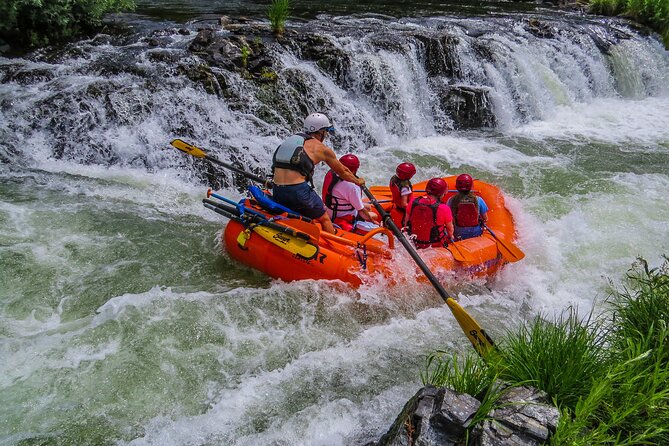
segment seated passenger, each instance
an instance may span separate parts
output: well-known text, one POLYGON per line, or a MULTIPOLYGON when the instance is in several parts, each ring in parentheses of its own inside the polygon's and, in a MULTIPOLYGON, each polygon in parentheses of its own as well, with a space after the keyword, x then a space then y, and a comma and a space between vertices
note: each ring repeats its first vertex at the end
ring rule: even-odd
MULTIPOLYGON (((326 175, 323 185, 322 194, 327 212, 334 224, 349 232, 365 233, 379 226, 374 223, 378 218, 376 214, 370 210, 371 206, 362 202, 362 190, 359 186, 350 182, 342 181, 341 177, 331 170, 326 175)), ((355 175, 360 165, 359 159, 354 154, 346 154, 338 160, 355 175)))
POLYGON ((274 152, 272 165, 273 173, 273 200, 282 205, 289 208, 298 213, 316 220, 320 223, 324 231, 331 233, 336 233, 334 228, 321 199, 313 189, 312 178, 315 166, 321 162, 325 162, 342 180, 359 185, 365 185, 364 179, 355 177, 349 170, 339 162, 333 150, 327 146, 323 142, 327 135, 334 132, 334 128, 327 116, 321 113, 313 113, 304 119, 304 133, 298 133, 289 137, 274 152))
POLYGON ((411 178, 416 174, 416 167, 411 163, 406 162, 398 165, 396 169, 396 174, 390 180, 389 187, 392 194, 392 198, 393 206, 390 211, 390 215, 394 223, 400 228, 406 226, 407 220, 407 215, 406 210, 413 197, 412 192, 413 192, 411 178))
POLYGON ((447 191, 447 183, 441 178, 434 178, 429 180, 426 186, 426 196, 417 198, 410 202, 407 211, 407 224, 408 232, 415 237, 414 243, 418 249, 426 248, 431 246, 435 247, 446 246, 449 241, 453 240, 453 221, 450 208, 446 204, 441 203, 441 199, 447 191))
POLYGON ((451 210, 455 224, 454 233, 456 240, 462 240, 479 236, 483 233, 483 225, 487 220, 488 207, 484 200, 480 197, 476 196, 471 190, 473 185, 473 178, 468 174, 460 174, 456 180, 456 188, 458 193, 449 199, 447 203, 451 210))

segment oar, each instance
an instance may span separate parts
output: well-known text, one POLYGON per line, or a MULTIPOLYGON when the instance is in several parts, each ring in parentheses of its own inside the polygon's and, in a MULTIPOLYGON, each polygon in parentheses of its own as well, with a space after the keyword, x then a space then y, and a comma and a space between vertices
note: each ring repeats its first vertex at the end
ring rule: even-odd
POLYGON ((176 148, 197 158, 203 158, 240 174, 247 178, 255 181, 268 187, 271 181, 250 173, 210 156, 203 150, 180 139, 171 140, 171 145, 176 148))
POLYGON ((494 348, 493 341, 474 319, 449 295, 418 254, 414 248, 395 224, 390 216, 376 200, 374 196, 364 184, 361 189, 369 199, 381 216, 385 224, 395 235, 437 291, 442 299, 444 300, 458 322, 461 328, 478 353, 484 358, 490 350, 494 348))
POLYGON ((459 247, 455 244, 455 240, 451 238, 451 243, 448 245, 446 249, 448 249, 451 253, 456 261, 463 262, 471 261, 476 260, 468 257, 460 251, 459 247))
MULTIPOLYGON (((220 209, 229 214, 235 215, 237 220, 245 220, 249 222, 263 225, 276 231, 282 232, 294 237, 297 237, 307 241, 311 239, 308 233, 298 231, 291 227, 286 226, 267 220, 262 214, 246 213, 242 216, 237 209, 209 199, 203 199, 203 202, 206 207, 213 210, 214 207, 220 209)), ((250 209, 244 208, 248 211, 252 211, 250 209)))
POLYGON ((497 237, 491 229, 485 224, 483 224, 483 227, 488 230, 493 237, 497 242, 498 248, 503 257, 509 262, 516 262, 524 258, 525 254, 517 247, 513 243, 505 241, 497 237))
MULTIPOLYGON (((239 222, 269 242, 293 254, 296 254, 305 259, 309 260, 315 257, 319 250, 318 246, 310 242, 311 238, 308 234, 297 231, 295 229, 287 227, 262 219, 258 216, 250 214, 244 214, 240 217, 235 213, 236 209, 204 198, 203 202, 205 207, 232 220, 239 222)), ((250 236, 250 232, 241 231, 237 239, 240 246, 244 246, 250 236)))

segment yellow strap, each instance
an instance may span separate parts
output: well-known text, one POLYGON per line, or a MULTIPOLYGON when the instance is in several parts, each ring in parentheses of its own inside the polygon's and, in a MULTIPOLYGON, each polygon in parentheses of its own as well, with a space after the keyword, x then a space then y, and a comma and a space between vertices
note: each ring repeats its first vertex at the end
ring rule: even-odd
POLYGON ((241 247, 245 247, 247 242, 250 238, 251 237, 251 233, 250 229, 247 228, 247 229, 241 232, 240 233, 237 238, 237 242, 241 247))

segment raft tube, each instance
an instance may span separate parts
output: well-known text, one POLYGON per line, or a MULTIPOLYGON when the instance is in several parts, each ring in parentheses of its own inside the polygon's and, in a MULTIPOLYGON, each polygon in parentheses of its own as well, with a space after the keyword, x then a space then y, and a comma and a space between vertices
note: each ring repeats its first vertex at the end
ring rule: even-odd
MULTIPOLYGON (((357 288, 370 275, 380 274, 391 279, 397 266, 393 257, 396 250, 404 250, 387 228, 379 228, 363 236, 340 230, 335 236, 321 231, 320 225, 293 219, 281 219, 277 222, 309 234, 313 243, 318 245, 318 253, 311 259, 302 258, 253 233, 242 247, 238 242, 238 237, 246 228, 238 221, 230 221, 226 227, 223 236, 225 249, 232 258, 271 277, 289 281, 312 279, 341 280, 357 288)), ((454 247, 421 249, 417 251, 433 273, 452 273, 456 276, 478 277, 494 275, 505 262, 497 247, 497 242, 486 230, 482 236, 456 242, 457 249, 468 261, 456 261, 451 251, 454 247)), ((500 240, 512 242, 515 236, 515 228, 512 215, 505 206, 503 195, 497 187, 474 179, 473 191, 484 199, 489 208, 487 225, 500 240)), ((377 200, 387 202, 381 204, 388 210, 393 206, 388 201, 392 196, 388 187, 376 186, 369 188, 377 200)), ((451 189, 455 189, 455 176, 443 178, 451 189)), ((245 205, 269 216, 250 199, 245 205)), ((427 181, 414 185, 414 191, 424 190, 427 181)), ((445 203, 455 192, 449 192, 443 199, 445 203)), ((424 277, 417 269, 417 277, 424 277)), ((414 196, 423 195, 415 191, 414 196)))

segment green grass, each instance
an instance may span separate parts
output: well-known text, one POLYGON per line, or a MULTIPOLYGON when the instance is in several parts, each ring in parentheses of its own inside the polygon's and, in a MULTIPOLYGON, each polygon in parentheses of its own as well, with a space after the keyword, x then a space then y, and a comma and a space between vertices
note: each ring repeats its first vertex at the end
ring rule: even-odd
POLYGON ((591 13, 611 16, 618 15, 626 15, 638 22, 648 26, 659 33, 663 39, 665 46, 669 49, 669 1, 665 0, 590 0, 589 5, 589 10, 591 13))
POLYGON ((552 322, 541 316, 513 332, 508 332, 498 346, 498 350, 483 361, 472 353, 460 358, 439 352, 428 357, 421 378, 425 384, 448 387, 474 396, 484 402, 469 430, 484 419, 500 395, 498 379, 514 386, 530 385, 546 392, 562 414, 557 430, 551 438, 551 445, 626 445, 669 444, 669 258, 660 267, 651 269, 642 258, 634 264, 627 277, 627 284, 620 289, 612 288, 607 303, 607 312, 596 322, 591 317, 581 319, 572 308, 552 322))
POLYGON ((272 30, 275 34, 279 35, 283 34, 285 28, 285 24, 290 12, 290 5, 289 0, 273 0, 267 10, 268 16, 272 30))

